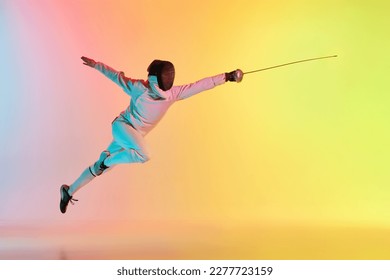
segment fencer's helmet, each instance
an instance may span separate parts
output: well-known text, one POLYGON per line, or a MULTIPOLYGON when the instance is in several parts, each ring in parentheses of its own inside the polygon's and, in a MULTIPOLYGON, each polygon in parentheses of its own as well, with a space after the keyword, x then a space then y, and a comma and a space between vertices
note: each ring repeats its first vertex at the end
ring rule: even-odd
POLYGON ((173 85, 174 80, 175 76, 175 71, 174 66, 171 62, 167 61, 159 60, 154 60, 149 66, 147 69, 149 77, 150 76, 157 76, 157 80, 158 82, 159 88, 165 91, 169 90, 173 85))

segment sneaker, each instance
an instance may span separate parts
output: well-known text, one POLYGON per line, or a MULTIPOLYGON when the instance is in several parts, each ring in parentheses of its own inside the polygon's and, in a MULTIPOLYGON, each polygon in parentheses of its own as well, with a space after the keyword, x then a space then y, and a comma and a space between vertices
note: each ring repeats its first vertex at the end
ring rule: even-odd
POLYGON ((109 167, 104 164, 104 160, 111 154, 107 151, 103 151, 100 156, 99 160, 93 165, 93 175, 97 176, 101 175, 104 171, 104 170, 108 168, 109 167))
POLYGON ((67 207, 70 201, 73 205, 75 203, 72 201, 78 201, 77 199, 73 199, 72 196, 70 196, 68 192, 69 188, 69 186, 67 185, 62 185, 60 189, 61 198, 60 203, 60 211, 63 213, 65 213, 67 209, 67 207))

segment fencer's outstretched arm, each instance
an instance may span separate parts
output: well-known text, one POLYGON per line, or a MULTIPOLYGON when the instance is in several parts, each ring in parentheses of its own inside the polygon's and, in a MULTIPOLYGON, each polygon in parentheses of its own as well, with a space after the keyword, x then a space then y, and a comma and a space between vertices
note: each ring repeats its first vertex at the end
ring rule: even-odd
POLYGON ((172 93, 176 100, 180 100, 188 98, 199 93, 213 88, 226 82, 225 77, 225 73, 214 76, 205 78, 193 83, 188 84, 179 86, 175 86, 171 89, 172 93))
POLYGON ((224 73, 214 76, 202 79, 196 82, 189 84, 180 86, 176 86, 172 88, 172 92, 174 96, 177 100, 181 100, 192 96, 199 93, 213 88, 216 86, 221 85, 228 81, 235 82, 241 82, 242 78, 242 71, 238 69, 228 73, 224 73))
POLYGON ((104 64, 104 63, 93 61, 95 60, 82 56, 81 58, 84 62, 83 64, 91 67, 97 70, 121 87, 128 95, 132 96, 132 90, 131 90, 134 80, 131 79, 125 76, 124 72, 120 71, 117 71, 109 66, 104 64))

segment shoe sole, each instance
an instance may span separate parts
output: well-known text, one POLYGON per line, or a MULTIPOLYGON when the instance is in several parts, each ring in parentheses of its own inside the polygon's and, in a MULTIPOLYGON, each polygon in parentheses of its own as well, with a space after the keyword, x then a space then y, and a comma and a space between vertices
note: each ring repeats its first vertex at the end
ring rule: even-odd
POLYGON ((61 196, 60 205, 60 209, 61 213, 64 213, 62 214, 66 213, 67 207, 67 205, 66 205, 64 210, 62 209, 61 204, 63 200, 64 194, 65 193, 63 193, 65 189, 64 184, 62 187, 61 185, 60 192, 60 198, 61 196))

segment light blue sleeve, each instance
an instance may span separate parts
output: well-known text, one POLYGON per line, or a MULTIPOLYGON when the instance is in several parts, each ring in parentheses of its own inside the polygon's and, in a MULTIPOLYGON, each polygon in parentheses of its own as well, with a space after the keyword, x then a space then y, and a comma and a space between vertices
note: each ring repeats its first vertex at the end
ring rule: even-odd
POLYGON ((134 99, 136 93, 134 89, 134 83, 138 80, 134 80, 125 76, 124 72, 120 71, 118 71, 103 63, 99 62, 97 62, 94 68, 100 72, 119 86, 130 96, 134 99))

